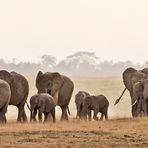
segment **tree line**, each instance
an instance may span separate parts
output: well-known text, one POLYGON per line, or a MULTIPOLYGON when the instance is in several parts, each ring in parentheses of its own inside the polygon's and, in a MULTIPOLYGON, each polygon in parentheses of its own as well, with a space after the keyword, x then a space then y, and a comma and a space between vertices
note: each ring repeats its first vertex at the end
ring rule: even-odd
POLYGON ((148 61, 140 65, 141 64, 135 64, 131 61, 124 61, 126 62, 121 61, 115 62, 107 60, 103 61, 100 61, 100 58, 95 55, 95 53, 91 52, 77 52, 72 55, 68 56, 64 59, 58 62, 57 61, 56 57, 54 57, 50 55, 42 55, 37 63, 35 62, 17 62, 16 64, 15 60, 14 60, 7 62, 3 59, 0 59, 0 69, 5 69, 9 71, 16 71, 21 73, 25 75, 30 75, 35 74, 40 70, 45 71, 43 72, 50 71, 57 71, 64 74, 74 76, 121 76, 122 72, 128 67, 133 67, 137 69, 140 69, 148 67, 148 61))

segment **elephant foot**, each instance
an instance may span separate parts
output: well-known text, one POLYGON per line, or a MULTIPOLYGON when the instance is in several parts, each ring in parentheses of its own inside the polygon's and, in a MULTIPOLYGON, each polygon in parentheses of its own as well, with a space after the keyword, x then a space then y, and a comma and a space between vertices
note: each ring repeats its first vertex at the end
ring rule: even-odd
POLYGON ((98 117, 94 117, 92 118, 96 121, 98 121, 98 117))
POLYGON ((68 118, 61 118, 61 121, 69 121, 68 118))

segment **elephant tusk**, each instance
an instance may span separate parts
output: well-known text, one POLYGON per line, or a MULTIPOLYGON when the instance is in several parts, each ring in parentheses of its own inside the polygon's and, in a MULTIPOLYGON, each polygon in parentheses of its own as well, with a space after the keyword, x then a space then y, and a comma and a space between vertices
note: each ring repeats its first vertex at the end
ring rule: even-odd
POLYGON ((134 106, 137 102, 137 100, 134 100, 136 101, 132 104, 130 105, 134 106))

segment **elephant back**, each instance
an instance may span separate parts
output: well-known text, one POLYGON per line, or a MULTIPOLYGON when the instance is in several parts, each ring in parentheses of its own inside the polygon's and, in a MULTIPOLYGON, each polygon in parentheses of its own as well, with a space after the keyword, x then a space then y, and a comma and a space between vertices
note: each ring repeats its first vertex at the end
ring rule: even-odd
POLYGON ((25 101, 27 99, 29 91, 29 85, 27 79, 22 75, 15 72, 11 72, 10 74, 12 75, 13 79, 13 80, 10 85, 11 89, 11 96, 10 103, 8 104, 15 105, 20 104, 20 103, 25 101))

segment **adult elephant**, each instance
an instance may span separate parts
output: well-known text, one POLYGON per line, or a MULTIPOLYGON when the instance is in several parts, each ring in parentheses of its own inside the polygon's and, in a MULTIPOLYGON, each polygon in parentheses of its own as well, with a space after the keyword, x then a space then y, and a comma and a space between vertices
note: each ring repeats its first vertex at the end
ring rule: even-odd
POLYGON ((13 105, 17 107, 18 109, 18 114, 17 121, 19 122, 23 121, 25 122, 27 121, 27 117, 24 109, 24 106, 26 102, 28 96, 29 88, 28 82, 26 78, 23 76, 15 72, 10 72, 9 74, 9 72, 5 70, 1 70, 0 73, 0 79, 4 80, 5 81, 10 85, 11 91, 11 96, 10 100, 9 105, 13 105))
POLYGON ((6 115, 8 105, 10 100, 11 94, 11 90, 9 84, 3 80, 0 80, 0 123, 6 123, 6 118, 5 113, 6 115))
POLYGON ((125 86, 125 88, 122 93, 120 97, 115 101, 115 105, 119 102, 124 93, 126 89, 129 91, 131 99, 132 107, 132 115, 133 117, 137 117, 137 101, 135 104, 136 98, 134 98, 133 93, 133 85, 137 82, 141 80, 143 80, 147 78, 147 75, 141 71, 137 71, 136 69, 129 67, 131 68, 127 68, 123 73, 123 82, 125 86))
POLYGON ((68 107, 72 94, 74 88, 74 84, 73 84, 72 80, 71 80, 66 76, 62 75, 57 72, 52 72, 54 73, 49 72, 43 73, 44 72, 39 71, 36 78, 36 87, 38 91, 38 93, 47 93, 54 97, 55 104, 60 106, 62 110, 61 120, 68 120, 68 118, 67 111, 68 107))
POLYGON ((84 97, 90 96, 90 94, 84 91, 79 91, 75 96, 75 102, 77 111, 76 118, 82 119, 81 118, 82 108, 83 100, 86 98, 84 97))

